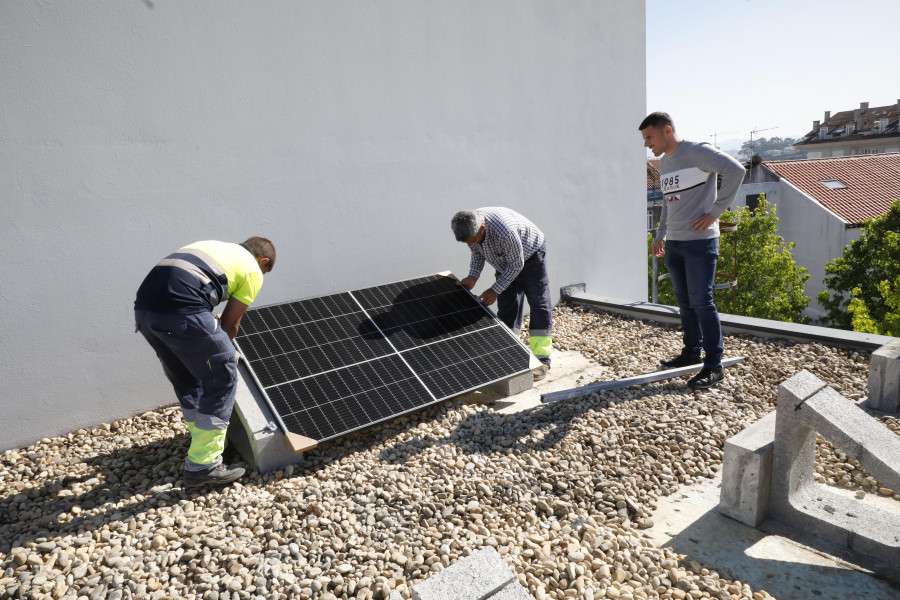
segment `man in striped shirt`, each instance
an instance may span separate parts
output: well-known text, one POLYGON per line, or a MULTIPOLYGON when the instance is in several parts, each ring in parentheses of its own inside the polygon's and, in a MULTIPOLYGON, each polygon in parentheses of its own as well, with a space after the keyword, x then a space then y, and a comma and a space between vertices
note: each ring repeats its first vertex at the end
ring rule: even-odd
POLYGON ((544 364, 533 374, 536 381, 544 378, 550 367, 552 313, 549 283, 545 260, 546 250, 544 235, 531 221, 511 209, 500 207, 488 207, 457 212, 452 219, 451 227, 457 241, 465 242, 471 250, 471 261, 468 275, 459 284, 470 290, 474 287, 487 261, 496 269, 496 279, 493 285, 480 294, 479 299, 485 306, 490 306, 496 301, 498 305, 498 318, 517 334, 521 328, 525 298, 530 306, 530 346, 532 353, 544 364))

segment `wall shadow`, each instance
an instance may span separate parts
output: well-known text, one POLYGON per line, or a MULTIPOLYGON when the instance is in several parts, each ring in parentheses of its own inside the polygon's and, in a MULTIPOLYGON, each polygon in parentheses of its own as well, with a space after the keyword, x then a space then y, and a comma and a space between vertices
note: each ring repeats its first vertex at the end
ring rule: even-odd
POLYGON ((714 509, 707 512, 666 542, 658 544, 688 557, 682 565, 688 568, 691 560, 708 565, 715 565, 715 570, 722 576, 749 584, 756 591, 763 590, 780 600, 845 600, 849 598, 900 598, 900 570, 827 541, 789 528, 769 519, 758 530, 726 517, 714 509), (815 551, 803 554, 786 540, 809 547, 815 551), (833 561, 826 560, 821 554, 832 556, 846 562, 848 567, 842 568, 833 561))
MULTIPOLYGON (((165 503, 171 504, 203 495, 216 488, 183 489, 181 480, 189 439, 187 433, 139 446, 125 446, 82 459, 75 458, 61 462, 69 464, 80 463, 79 474, 44 480, 33 486, 0 498, 0 554, 8 554, 11 548, 38 538, 90 533, 118 522, 127 522, 142 513, 165 503), (83 492, 73 492, 85 485, 91 486, 83 492), (21 501, 21 494, 29 497, 21 501)), ((34 468, 23 467, 23 475, 33 472, 34 468)))
MULTIPOLYGON (((547 450, 557 447, 571 432, 571 422, 590 410, 607 410, 609 401, 581 402, 589 397, 581 397, 541 405, 511 414, 498 413, 490 406, 486 406, 481 410, 462 419, 450 436, 438 439, 427 436, 416 436, 410 440, 393 446, 381 452, 381 459, 393 463, 400 463, 434 445, 455 445, 466 454, 490 454, 515 450, 524 451, 547 450)), ((644 388, 647 393, 644 397, 659 394, 671 394, 673 389, 648 383, 644 388)), ((617 404, 624 401, 616 399, 617 404)))

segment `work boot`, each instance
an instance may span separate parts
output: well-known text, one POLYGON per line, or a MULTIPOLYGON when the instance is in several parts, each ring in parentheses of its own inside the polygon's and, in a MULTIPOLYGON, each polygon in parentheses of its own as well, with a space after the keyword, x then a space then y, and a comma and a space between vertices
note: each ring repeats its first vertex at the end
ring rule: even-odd
POLYGON ((542 363, 540 367, 537 368, 532 371, 533 375, 533 381, 539 381, 545 379, 549 370, 550 370, 550 365, 546 363, 542 363))
POLYGON ((688 386, 694 389, 704 389, 712 387, 717 383, 723 380, 724 376, 724 370, 722 366, 720 366, 713 368, 709 368, 705 367, 695 376, 688 381, 688 386))
POLYGON ((683 353, 673 358, 660 361, 661 366, 667 369, 679 368, 699 364, 703 361, 700 355, 688 354, 683 353))
POLYGON ((228 484, 238 479, 244 475, 246 469, 239 467, 231 467, 227 466, 223 463, 218 465, 210 471, 185 471, 183 477, 185 487, 197 487, 207 485, 221 485, 228 484))

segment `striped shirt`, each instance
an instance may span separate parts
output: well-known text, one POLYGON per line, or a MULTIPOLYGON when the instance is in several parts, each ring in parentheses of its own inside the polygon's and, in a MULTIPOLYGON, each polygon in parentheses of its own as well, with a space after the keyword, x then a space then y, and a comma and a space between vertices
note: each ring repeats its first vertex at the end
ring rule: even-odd
POLYGON ((526 260, 544 245, 544 235, 533 223, 523 216, 510 209, 501 207, 484 207, 475 211, 484 217, 485 235, 483 243, 470 246, 471 258, 469 276, 478 278, 486 261, 499 271, 492 289, 499 294, 503 292, 515 279, 521 271, 526 260))

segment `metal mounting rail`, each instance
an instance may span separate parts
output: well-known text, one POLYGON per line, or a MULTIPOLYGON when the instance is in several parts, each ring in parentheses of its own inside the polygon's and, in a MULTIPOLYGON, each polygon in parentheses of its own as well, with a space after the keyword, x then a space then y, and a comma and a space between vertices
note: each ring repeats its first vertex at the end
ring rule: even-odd
MULTIPOLYGON (((586 396, 601 391, 607 391, 661 381, 685 375, 697 373, 702 369, 702 363, 691 366, 653 372, 618 380, 599 382, 581 387, 542 394, 540 402, 545 403, 586 396)), ((722 366, 727 367, 744 362, 744 357, 723 359, 722 366)))

